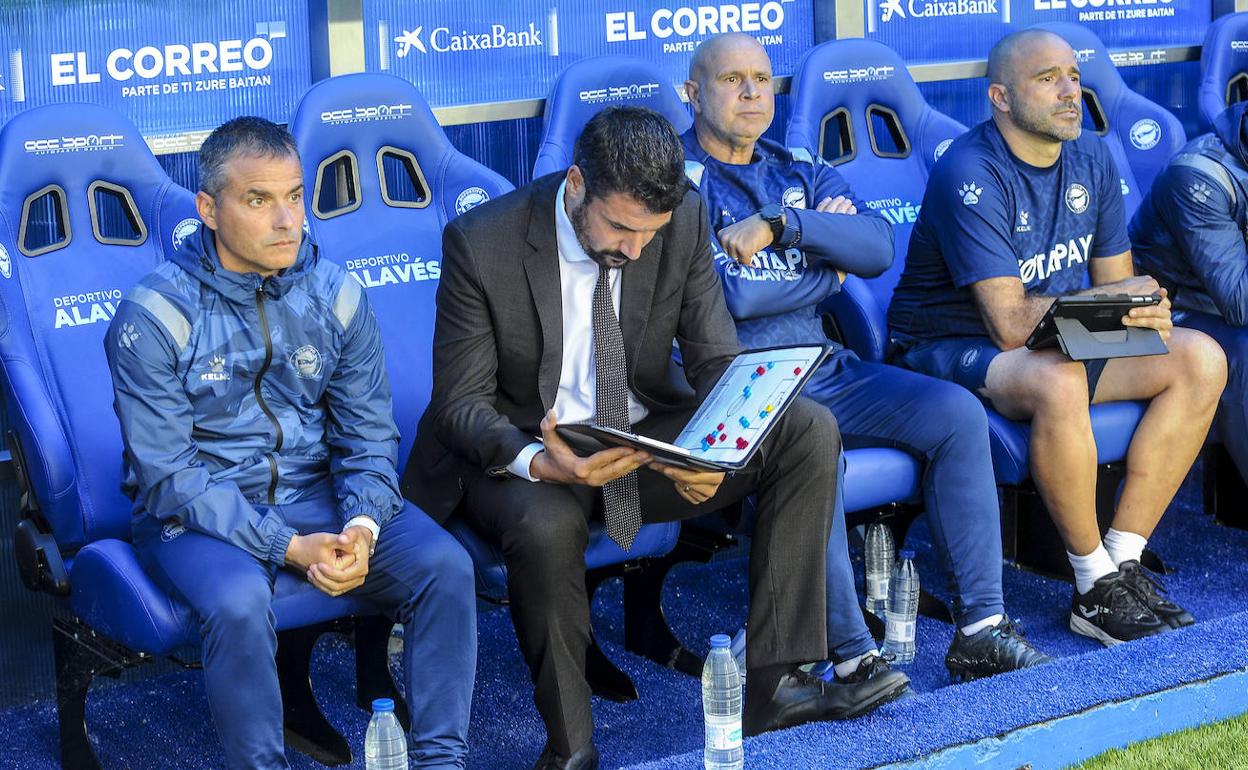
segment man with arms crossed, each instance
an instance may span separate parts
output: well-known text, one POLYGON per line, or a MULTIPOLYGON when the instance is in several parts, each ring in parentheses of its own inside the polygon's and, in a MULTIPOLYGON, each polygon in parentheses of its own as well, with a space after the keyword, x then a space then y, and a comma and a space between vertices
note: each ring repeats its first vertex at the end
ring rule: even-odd
MULTIPOLYGON (((860 204, 838 171, 761 137, 775 116, 772 72, 766 50, 748 34, 730 33, 704 41, 693 57, 686 89, 696 119, 683 138, 690 176, 706 201, 712 228, 724 250, 714 258, 741 341, 748 348, 821 340, 824 334, 816 305, 839 289, 844 272, 876 276, 890 265, 893 255, 892 230, 885 220, 860 204), (781 263, 794 266, 775 279, 766 268, 781 263)), ((804 394, 827 407, 836 415, 846 446, 895 446, 924 460, 924 500, 934 539, 958 587, 958 624, 945 662, 952 674, 972 678, 1048 662, 1017 631, 1004 611, 1001 582, 1002 557, 999 521, 984 409, 975 397, 958 386, 890 366, 862 362, 850 351, 841 347, 804 389, 804 394)), ((861 617, 843 530, 833 532, 829 552, 829 653, 838 679, 862 676, 872 667, 886 667, 861 617)))
POLYGON ((848 693, 803 673, 797 666, 825 656, 824 547, 833 519, 839 437, 831 414, 806 399, 796 398, 746 469, 731 476, 660 465, 643 452, 617 447, 579 458, 555 432, 556 424, 593 421, 672 441, 740 348, 711 262, 705 211, 697 195, 687 190, 680 141, 666 119, 644 108, 608 108, 592 118, 576 142, 573 166, 473 210, 446 226, 435 335, 433 397, 420 426, 404 489, 436 516, 459 515, 501 548, 506 562, 513 623, 535 686, 535 702, 546 726, 547 744, 535 768, 597 768, 585 661, 591 631, 584 575, 589 518, 601 514, 614 541, 627 550, 641 522, 691 518, 757 493, 760 514, 749 561, 751 636, 743 728, 746 735, 835 715, 853 703, 893 697, 905 681, 877 678, 848 693), (672 362, 673 338, 681 348, 683 371, 672 362))
POLYGON ((350 594, 405 623, 404 667, 411 718, 408 754, 415 768, 463 768, 476 657, 474 580, 471 562, 461 546, 429 517, 400 498, 396 468, 397 439, 378 326, 360 284, 320 254, 303 233, 303 180, 295 142, 285 129, 257 117, 229 121, 211 134, 201 149, 197 209, 204 226, 186 237, 168 262, 143 278, 120 305, 105 341, 125 449, 125 489, 135 502, 134 541, 139 560, 154 580, 191 607, 201 624, 207 696, 230 768, 286 768, 272 598, 277 570, 289 567, 329 596, 350 594))
POLYGON ((1069 623, 1073 631, 1111 645, 1193 622, 1189 614, 1166 598, 1139 562, 1145 544, 1203 443, 1226 375, 1225 359, 1216 343, 1201 333, 1171 328, 1170 302, 1131 310, 1124 324, 1158 330, 1169 342, 1169 355, 1076 362, 1055 350, 1027 350, 1023 344, 1057 295, 1081 293, 1147 295, 1161 290, 1150 276, 1134 276, 1118 175, 1108 151, 1096 136, 1081 133, 1081 92, 1074 52, 1064 40, 1048 31, 1027 30, 1004 37, 990 52, 988 74, 992 118, 956 140, 935 167, 910 244, 906 268, 892 299, 889 315, 897 360, 917 371, 953 380, 980 394, 1007 418, 1031 421, 1030 452, 1032 477, 1066 545, 1076 584, 1069 623), (1088 404, 1131 399, 1151 400, 1127 451, 1127 479, 1111 527, 1102 542, 1095 511, 1096 455, 1088 404))

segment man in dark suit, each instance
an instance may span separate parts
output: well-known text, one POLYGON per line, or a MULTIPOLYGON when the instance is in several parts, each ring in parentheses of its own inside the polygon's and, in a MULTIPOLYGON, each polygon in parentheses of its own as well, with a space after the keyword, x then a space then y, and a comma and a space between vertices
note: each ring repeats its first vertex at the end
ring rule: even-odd
POLYGON ((811 720, 852 716, 900 694, 906 679, 895 671, 834 685, 804 674, 797 665, 826 656, 824 547, 833 519, 839 435, 829 411, 801 398, 792 405, 745 470, 731 477, 658 464, 645 452, 619 447, 578 458, 555 431, 556 423, 597 421, 669 441, 674 438, 739 348, 710 255, 706 211, 685 181, 683 149, 672 127, 658 114, 640 108, 612 108, 592 119, 575 145, 574 166, 470 212, 447 226, 434 346, 433 398, 420 426, 407 478, 407 493, 438 520, 459 514, 505 553, 514 626, 535 685, 535 701, 547 727, 548 742, 536 768, 597 768, 585 659, 591 631, 583 572, 589 518, 601 514, 613 539, 627 549, 639 523, 696 517, 757 493, 759 515, 751 546, 749 664, 743 725, 747 735, 811 720), (672 362, 672 339, 678 343, 684 370, 672 362))

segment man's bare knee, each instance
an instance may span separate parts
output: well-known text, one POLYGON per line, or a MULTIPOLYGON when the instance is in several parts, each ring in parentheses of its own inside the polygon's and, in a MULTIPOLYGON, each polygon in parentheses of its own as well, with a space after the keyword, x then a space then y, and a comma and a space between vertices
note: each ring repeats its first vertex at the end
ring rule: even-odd
POLYGON ((1228 369, 1225 353, 1215 340, 1199 331, 1187 329, 1176 329, 1170 341, 1170 369, 1172 380, 1168 387, 1176 387, 1189 394, 1193 408, 1205 408, 1214 403, 1220 396, 1226 384, 1228 369))
POLYGON ((1086 371, 1080 362, 1054 361, 1039 362, 1019 373, 1017 381, 1013 384, 1017 389, 1014 400, 1035 416, 1043 416, 1049 419, 1060 419, 1065 418, 1086 419, 1089 402, 1086 371))

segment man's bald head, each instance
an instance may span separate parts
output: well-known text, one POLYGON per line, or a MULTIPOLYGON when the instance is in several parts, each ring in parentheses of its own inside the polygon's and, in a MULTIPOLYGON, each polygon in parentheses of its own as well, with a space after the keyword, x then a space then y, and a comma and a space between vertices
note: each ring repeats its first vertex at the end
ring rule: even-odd
POLYGON ((730 32, 713 36, 700 44, 695 50, 689 66, 689 80, 702 84, 706 83, 708 79, 714 77, 723 59, 734 56, 745 50, 760 52, 766 57, 766 51, 756 39, 747 34, 738 32, 730 32))
MULTIPOLYGON (((987 66, 987 78, 990 84, 1000 84, 1010 88, 1016 83, 1020 72, 1020 65, 1025 65, 1033 58, 1029 55, 1039 46, 1054 44, 1071 48, 1064 39, 1052 32, 1040 29, 1026 29, 1006 35, 994 45, 989 54, 987 66)), ((1027 67, 1023 66, 1021 71, 1026 71, 1027 67)))
POLYGON ((689 78, 685 83, 685 90, 694 115, 694 128, 701 146, 716 159, 730 163, 750 162, 756 142, 769 127, 774 116, 774 87, 770 60, 764 47, 750 35, 739 33, 724 33, 708 39, 697 48, 690 64, 689 78))

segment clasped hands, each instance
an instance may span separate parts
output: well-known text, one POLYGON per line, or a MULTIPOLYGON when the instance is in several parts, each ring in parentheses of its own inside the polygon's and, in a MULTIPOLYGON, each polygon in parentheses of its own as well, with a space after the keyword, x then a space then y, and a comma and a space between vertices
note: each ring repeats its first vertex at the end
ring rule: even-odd
POLYGON ((368 573, 373 536, 366 527, 352 526, 338 534, 325 532, 293 536, 286 552, 286 564, 303 570, 309 582, 327 595, 335 597, 348 592, 363 584, 368 573))
POLYGON ((586 457, 579 457, 556 432, 557 421, 552 409, 541 422, 544 449, 530 461, 530 474, 540 481, 562 484, 579 484, 598 487, 644 466, 672 480, 678 495, 696 505, 704 502, 714 496, 724 478, 724 473, 688 469, 665 464, 656 460, 647 452, 629 447, 616 447, 602 450, 586 457))

